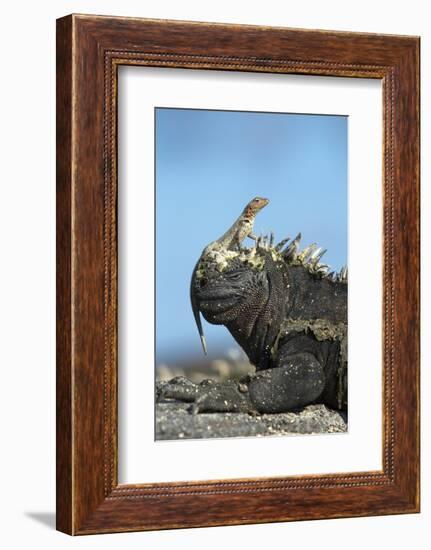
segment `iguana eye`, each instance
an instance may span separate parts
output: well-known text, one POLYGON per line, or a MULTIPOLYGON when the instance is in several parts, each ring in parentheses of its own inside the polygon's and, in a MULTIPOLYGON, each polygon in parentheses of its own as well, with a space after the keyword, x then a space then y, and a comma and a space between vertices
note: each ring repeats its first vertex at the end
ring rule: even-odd
POLYGON ((232 280, 237 280, 241 277, 241 273, 237 272, 238 273, 234 273, 228 274, 228 278, 232 280))

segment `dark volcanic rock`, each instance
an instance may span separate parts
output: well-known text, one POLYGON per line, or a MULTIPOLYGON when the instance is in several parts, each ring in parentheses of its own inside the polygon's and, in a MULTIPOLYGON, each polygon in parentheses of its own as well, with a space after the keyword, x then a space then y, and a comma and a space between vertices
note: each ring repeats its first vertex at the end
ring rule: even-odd
POLYGON ((347 425, 345 417, 338 412, 330 409, 323 405, 310 405, 298 412, 293 412, 273 414, 251 415, 244 413, 212 413, 190 414, 189 409, 190 405, 173 401, 167 401, 156 404, 156 440, 215 438, 303 434, 314 434, 347 432, 347 425))

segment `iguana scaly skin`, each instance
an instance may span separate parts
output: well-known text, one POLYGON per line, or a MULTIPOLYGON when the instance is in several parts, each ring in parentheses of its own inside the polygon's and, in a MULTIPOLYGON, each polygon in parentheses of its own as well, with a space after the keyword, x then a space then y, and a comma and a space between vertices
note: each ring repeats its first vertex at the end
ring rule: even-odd
POLYGON ((330 273, 328 266, 319 263, 324 251, 315 245, 299 250, 300 234, 292 242, 286 239, 274 247, 273 238, 258 239, 253 247, 234 251, 229 249, 219 250, 217 254, 205 248, 192 275, 191 288, 192 305, 197 319, 201 313, 209 323, 225 325, 256 368, 256 373, 237 383, 221 384, 209 381, 197 386, 184 379, 176 379, 165 385, 161 391, 163 396, 192 402, 192 412, 215 411, 253 411, 261 413, 285 412, 314 403, 322 403, 336 409, 346 408, 347 400, 347 270, 343 269, 339 274, 330 273))

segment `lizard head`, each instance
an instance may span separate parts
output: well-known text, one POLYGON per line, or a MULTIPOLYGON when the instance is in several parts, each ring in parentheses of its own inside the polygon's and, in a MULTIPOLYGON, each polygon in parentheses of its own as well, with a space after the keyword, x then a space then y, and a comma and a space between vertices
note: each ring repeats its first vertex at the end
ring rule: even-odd
POLYGON ((263 208, 269 203, 269 200, 265 198, 259 197, 255 197, 249 202, 245 208, 245 213, 250 215, 255 215, 263 208))

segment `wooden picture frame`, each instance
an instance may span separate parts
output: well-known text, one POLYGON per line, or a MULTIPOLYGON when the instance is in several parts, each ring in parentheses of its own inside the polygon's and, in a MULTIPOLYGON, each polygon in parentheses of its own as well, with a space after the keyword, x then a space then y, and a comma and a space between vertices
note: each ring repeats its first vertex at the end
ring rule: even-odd
POLYGON ((69 534, 82 534, 405 513, 419 512, 419 38, 415 37, 124 18, 72 15, 57 20, 57 529, 69 534), (333 76, 381 79, 383 86, 384 117, 383 230, 383 412, 382 471, 198 482, 119 485, 117 473, 117 262, 116 206, 117 188, 117 67, 127 65, 333 76))

